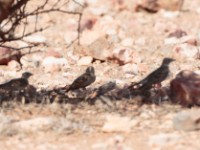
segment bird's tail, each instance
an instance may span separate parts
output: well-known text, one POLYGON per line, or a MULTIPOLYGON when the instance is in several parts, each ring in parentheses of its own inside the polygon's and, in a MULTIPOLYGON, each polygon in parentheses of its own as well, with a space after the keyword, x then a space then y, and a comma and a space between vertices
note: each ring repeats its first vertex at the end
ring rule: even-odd
POLYGON ((54 89, 55 92, 59 94, 63 94, 69 91, 70 91, 70 85, 66 85, 66 86, 56 89, 54 89))
POLYGON ((67 85, 61 89, 65 90, 65 92, 69 92, 70 90, 70 85, 67 85))
POLYGON ((137 88, 140 84, 140 82, 131 82, 131 83, 128 87, 129 90, 132 90, 137 89, 137 88))

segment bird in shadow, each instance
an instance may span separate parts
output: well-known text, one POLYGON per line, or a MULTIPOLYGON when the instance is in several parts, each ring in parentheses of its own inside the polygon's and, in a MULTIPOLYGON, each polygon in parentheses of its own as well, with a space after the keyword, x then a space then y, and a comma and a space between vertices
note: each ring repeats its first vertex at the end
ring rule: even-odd
POLYGON ((96 79, 94 67, 92 66, 88 66, 85 72, 86 73, 84 73, 78 77, 73 81, 71 85, 63 87, 66 89, 66 92, 78 89, 84 88, 88 86, 94 82, 95 82, 96 79))
POLYGON ((93 101, 100 96, 105 94, 112 90, 116 87, 116 82, 115 81, 112 81, 108 82, 102 85, 96 89, 95 89, 90 93, 87 95, 85 99, 88 101, 93 101))
POLYGON ((0 89, 7 90, 21 90, 27 87, 29 84, 28 80, 31 75, 32 77, 32 73, 28 72, 24 72, 20 78, 16 78, 9 81, 5 83, 1 84, 0 85, 0 89))
POLYGON ((129 86, 129 89, 134 89, 135 85, 136 87, 136 89, 142 89, 140 90, 145 91, 151 89, 153 85, 159 84, 163 81, 168 77, 170 72, 169 68, 169 64, 174 61, 175 61, 175 59, 169 58, 164 58, 162 62, 161 66, 152 72, 146 77, 140 81, 129 86))

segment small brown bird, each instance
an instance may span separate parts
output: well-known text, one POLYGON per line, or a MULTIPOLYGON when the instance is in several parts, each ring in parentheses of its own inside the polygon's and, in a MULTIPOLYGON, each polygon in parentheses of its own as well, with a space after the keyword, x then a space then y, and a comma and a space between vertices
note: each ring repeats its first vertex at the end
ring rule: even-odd
POLYGON ((159 84, 167 78, 169 74, 169 64, 174 61, 175 61, 175 59, 169 58, 164 58, 160 67, 151 73, 145 78, 137 83, 134 84, 128 87, 130 87, 139 86, 139 90, 140 88, 144 88, 144 90, 147 86, 147 88, 151 87, 156 84, 159 84))
POLYGON ((87 87, 88 86, 93 83, 96 79, 94 67, 90 66, 86 69, 85 73, 84 73, 74 80, 70 86, 68 87, 64 87, 68 89, 67 90, 66 92, 71 91, 69 90, 74 90, 87 87))
POLYGON ((104 84, 98 88, 98 96, 101 95, 102 95, 112 90, 116 87, 116 82, 115 81, 111 81, 109 82, 108 82, 104 84))
POLYGON ((116 87, 116 82, 115 81, 111 81, 109 82, 108 82, 102 85, 96 89, 89 95, 88 96, 86 99, 89 100, 94 99, 100 96, 101 95, 103 95, 108 92, 112 90, 116 87))
POLYGON ((20 78, 13 79, 5 83, 1 84, 0 85, 0 89, 7 90, 21 90, 23 89, 29 84, 28 79, 31 75, 32 77, 32 73, 28 72, 24 72, 22 75, 22 77, 20 78))

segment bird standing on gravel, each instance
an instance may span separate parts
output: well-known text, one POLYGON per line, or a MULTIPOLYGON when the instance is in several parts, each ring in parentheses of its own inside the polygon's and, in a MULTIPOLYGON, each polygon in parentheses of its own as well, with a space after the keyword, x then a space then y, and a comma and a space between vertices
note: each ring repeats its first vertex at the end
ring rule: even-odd
POLYGON ((25 88, 25 87, 29 85, 28 79, 31 75, 32 77, 32 73, 28 72, 24 72, 22 75, 22 77, 20 78, 13 79, 5 83, 1 84, 0 85, 0 89, 7 90, 21 90, 25 88))
POLYGON ((98 97, 105 94, 106 93, 112 90, 116 87, 116 82, 115 81, 111 81, 109 82, 108 82, 102 85, 93 91, 88 96, 87 94, 86 100, 93 100, 98 97))
POLYGON ((139 90, 140 88, 143 89, 148 89, 152 88, 153 85, 159 84, 167 78, 169 74, 169 64, 174 61, 175 61, 175 59, 169 58, 164 58, 160 67, 151 73, 145 78, 137 83, 134 84, 129 86, 130 89, 130 87, 133 88, 135 86, 139 86, 139 90))
POLYGON ((64 88, 68 88, 67 89, 66 93, 67 92, 71 90, 74 90, 87 87, 88 86, 93 83, 96 79, 94 67, 90 66, 86 69, 85 73, 84 73, 74 80, 72 84, 69 86, 64 88))

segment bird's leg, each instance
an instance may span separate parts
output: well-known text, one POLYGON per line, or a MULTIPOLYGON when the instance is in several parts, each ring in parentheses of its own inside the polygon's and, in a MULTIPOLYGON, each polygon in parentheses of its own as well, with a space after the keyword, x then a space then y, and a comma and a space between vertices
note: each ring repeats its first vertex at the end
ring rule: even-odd
MULTIPOLYGON (((155 92, 155 97, 154 95, 155 99, 157 99, 158 96, 158 98, 158 104, 160 104, 162 100, 159 95, 159 91, 161 90, 162 84, 161 83, 157 83, 157 84, 152 85, 153 89, 154 94, 155 92)), ((153 103, 157 103, 156 101, 157 101, 157 100, 154 100, 153 99, 153 103)))
POLYGON ((86 91, 87 90, 86 87, 81 88, 82 91, 86 91))
POLYGON ((160 89, 161 89, 162 85, 161 83, 157 83, 157 84, 152 85, 155 90, 160 89))
MULTIPOLYGON (((163 100, 167 94, 166 95, 166 90, 160 86, 156 88, 154 92, 155 92, 155 99, 158 99, 154 102, 159 105, 160 105, 163 100)), ((161 84, 160 83, 160 85, 161 85, 161 84)))

